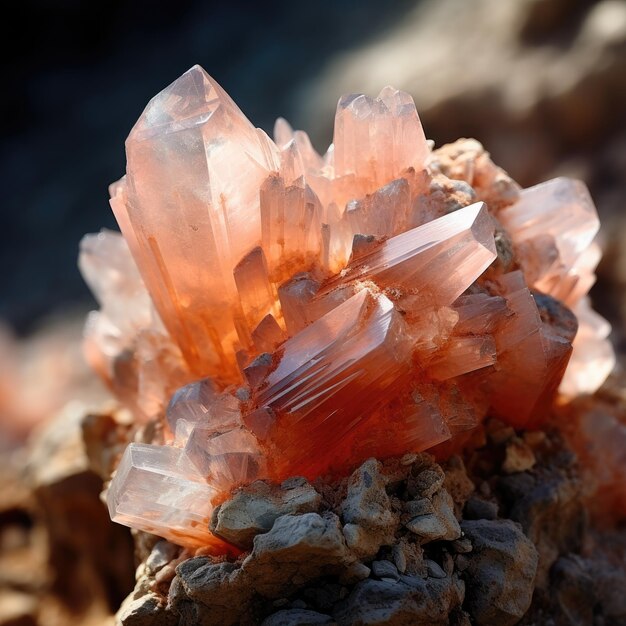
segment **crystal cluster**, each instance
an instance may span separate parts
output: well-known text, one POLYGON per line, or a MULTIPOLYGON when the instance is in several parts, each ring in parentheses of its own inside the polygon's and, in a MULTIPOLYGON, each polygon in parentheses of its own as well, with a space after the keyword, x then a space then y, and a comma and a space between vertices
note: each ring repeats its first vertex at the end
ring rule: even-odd
POLYGON ((586 297, 599 259, 597 215, 584 184, 563 177, 522 191, 482 152, 478 157, 463 149, 431 152, 411 97, 387 86, 376 99, 359 94, 338 101, 333 144, 323 157, 316 153, 306 134, 278 119, 273 140, 252 125, 220 86, 200 68, 195 66, 152 100, 127 138, 127 175, 111 187, 111 204, 124 237, 108 231, 84 238, 80 266, 102 307, 89 318, 86 331, 87 358, 141 422, 158 420, 164 430, 160 443, 130 443, 107 496, 113 519, 184 544, 224 547, 207 529, 212 507, 234 487, 258 479, 345 473, 365 459, 433 449, 444 455, 489 413, 519 428, 545 420, 558 391, 568 396, 597 389, 614 365, 606 323, 593 312, 586 297))

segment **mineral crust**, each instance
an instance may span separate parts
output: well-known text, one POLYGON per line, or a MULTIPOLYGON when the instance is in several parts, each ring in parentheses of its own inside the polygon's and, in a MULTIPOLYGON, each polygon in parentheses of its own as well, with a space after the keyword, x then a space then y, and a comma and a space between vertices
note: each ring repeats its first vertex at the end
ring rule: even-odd
POLYGON ((156 424, 157 437, 128 445, 108 493, 111 518, 187 546, 204 545, 217 553, 229 549, 207 529, 214 508, 236 487, 262 478, 279 482, 290 476, 346 475, 370 456, 381 458, 432 449, 441 457, 459 447, 488 413, 518 428, 538 425, 550 415, 554 401, 597 390, 614 365, 607 324, 592 311, 587 296, 600 255, 595 239, 599 221, 584 183, 561 177, 523 191, 468 140, 430 152, 411 96, 388 87, 375 98, 355 94, 339 99, 333 144, 323 157, 315 152, 306 134, 279 118, 273 140, 252 125, 219 85, 197 65, 154 98, 127 138, 127 175, 111 187, 111 204, 124 237, 107 231, 83 239, 80 266, 102 307, 89 318, 85 346, 89 360, 140 423, 156 424))

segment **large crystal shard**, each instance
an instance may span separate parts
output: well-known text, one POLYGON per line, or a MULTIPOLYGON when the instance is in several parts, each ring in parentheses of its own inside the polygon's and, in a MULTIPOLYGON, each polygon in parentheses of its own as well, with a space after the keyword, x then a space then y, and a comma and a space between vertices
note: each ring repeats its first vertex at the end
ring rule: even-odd
POLYGON ((158 535, 179 544, 190 546, 205 546, 224 549, 225 544, 210 533, 208 526, 213 507, 212 501, 218 492, 207 483, 182 450, 174 447, 131 443, 125 451, 109 490, 107 498, 111 518, 116 522, 158 535))
POLYGON ((329 293, 336 287, 351 281, 373 280, 380 288, 398 287, 419 294, 422 304, 441 305, 451 304, 495 259, 494 225, 483 203, 476 203, 390 239, 350 264, 340 277, 330 281, 321 292, 321 296, 329 293))
POLYGON ((114 208, 125 237, 137 240, 136 262, 164 323, 179 346, 193 372, 199 375, 211 374, 226 380, 237 376, 232 356, 237 344, 233 307, 236 297, 232 268, 244 255, 262 241, 258 189, 269 173, 279 168, 279 158, 275 146, 262 132, 255 129, 219 85, 196 65, 152 100, 133 129, 127 141, 127 204, 114 208), (213 314, 216 309, 223 312, 218 317, 213 314))
POLYGON ((375 295, 364 289, 344 303, 299 333, 283 345, 275 367, 253 393, 255 403, 271 412, 274 419, 268 428, 267 418, 261 421, 256 413, 244 419, 250 428, 266 441, 270 440, 281 455, 271 459, 274 473, 279 476, 298 473, 311 477, 324 470, 344 466, 353 442, 351 433, 362 421, 370 419, 376 408, 388 403, 390 395, 406 384, 412 341, 402 320, 387 297, 375 295), (324 455, 316 452, 323 441, 324 455))
MULTIPOLYGON (((509 314, 501 319, 494 333, 498 361, 487 379, 490 402, 493 412, 515 426, 522 427, 544 420, 547 416, 555 393, 571 352, 571 342, 576 332, 576 323, 560 332, 550 326, 550 319, 543 321, 534 298, 525 284, 521 272, 517 271, 506 275, 498 280, 498 291, 506 300, 509 314)), ((564 311, 559 314, 559 319, 566 318, 568 314, 564 311)))

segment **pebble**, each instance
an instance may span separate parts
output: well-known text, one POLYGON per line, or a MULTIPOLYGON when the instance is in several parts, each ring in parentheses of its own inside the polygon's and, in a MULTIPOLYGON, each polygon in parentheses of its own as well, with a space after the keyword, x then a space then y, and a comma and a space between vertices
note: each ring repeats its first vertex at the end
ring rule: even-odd
POLYGON ((407 565, 407 561, 406 556, 403 549, 397 544, 392 547, 392 558, 395 565, 398 571, 403 575, 406 571, 407 565))
POLYGON ((505 459, 502 465, 502 469, 505 473, 509 474, 527 471, 536 465, 536 459, 533 451, 529 445, 522 439, 515 437, 507 443, 506 450, 505 459))
POLYGON ((405 503, 403 508, 406 513, 412 517, 414 517, 436 513, 432 501, 428 498, 421 498, 421 499, 409 501, 405 503))
POLYGON ((399 575, 398 570, 394 564, 389 561, 383 560, 379 561, 372 561, 372 572, 374 576, 383 580, 387 579, 394 582, 399 579, 399 575))
POLYGON ((462 554, 458 554, 455 558, 455 564, 457 569, 462 572, 466 570, 470 562, 468 557, 462 554))
POLYGON ((494 502, 474 497, 471 497, 467 502, 465 506, 465 517, 468 519, 479 520, 477 519, 495 520, 498 515, 498 505, 494 502))
POLYGON ((465 537, 456 540, 451 543, 452 549, 457 553, 465 554, 471 552, 473 548, 470 540, 465 537))
POLYGON ((446 578, 446 573, 436 562, 426 558, 425 562, 427 568, 428 576, 439 579, 446 578))

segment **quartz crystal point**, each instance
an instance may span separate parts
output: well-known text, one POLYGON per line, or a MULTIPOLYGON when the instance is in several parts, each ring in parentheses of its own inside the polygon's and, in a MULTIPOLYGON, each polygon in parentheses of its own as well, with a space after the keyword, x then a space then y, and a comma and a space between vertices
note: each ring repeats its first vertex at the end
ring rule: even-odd
POLYGON ((111 482, 108 499, 112 519, 187 546, 226 552, 229 547, 208 533, 211 512, 235 487, 260 479, 282 480, 293 475, 345 474, 370 456, 381 458, 430 449, 441 457, 459 450, 477 424, 491 414, 518 428, 535 427, 552 413, 557 390, 568 397, 597 390, 614 365, 608 324, 592 311, 587 297, 599 259, 597 214, 584 184, 561 177, 521 191, 474 141, 461 141, 431 154, 411 96, 387 87, 375 98, 355 94, 339 99, 333 143, 323 157, 315 151, 307 134, 278 119, 272 140, 250 123, 219 85, 196 65, 149 102, 127 141, 127 173, 110 188, 112 207, 124 237, 108 232, 84 238, 79 265, 100 305, 86 326, 86 349, 90 362, 139 421, 153 420, 165 445, 130 443, 111 482))
POLYGON ((599 259, 596 246, 592 248, 590 256, 588 251, 599 229, 599 219, 588 191, 583 182, 565 178, 557 178, 522 191, 520 201, 498 213, 498 217, 516 245, 531 242, 544 249, 534 253, 530 258, 522 253, 521 261, 528 274, 538 258, 548 261, 540 271, 536 272, 531 286, 555 297, 570 305, 574 305, 580 295, 575 286, 581 279, 580 268, 592 273, 599 259))
POLYGON ((429 151, 415 105, 410 95, 386 86, 375 99, 361 94, 351 94, 340 99, 335 119, 334 140, 334 168, 336 178, 353 177, 357 182, 366 181, 366 194, 374 191, 397 177, 405 170, 411 167, 419 170, 423 167, 429 151))
POLYGON ((236 377, 233 356, 239 339, 236 332, 237 296, 233 268, 239 260, 261 241, 261 219, 259 209, 259 188, 270 173, 278 169, 280 161, 276 147, 263 132, 255 129, 219 85, 196 65, 152 100, 129 135, 127 142, 127 203, 121 207, 114 207, 125 236, 136 240, 136 262, 162 319, 194 373, 226 379, 236 377))

